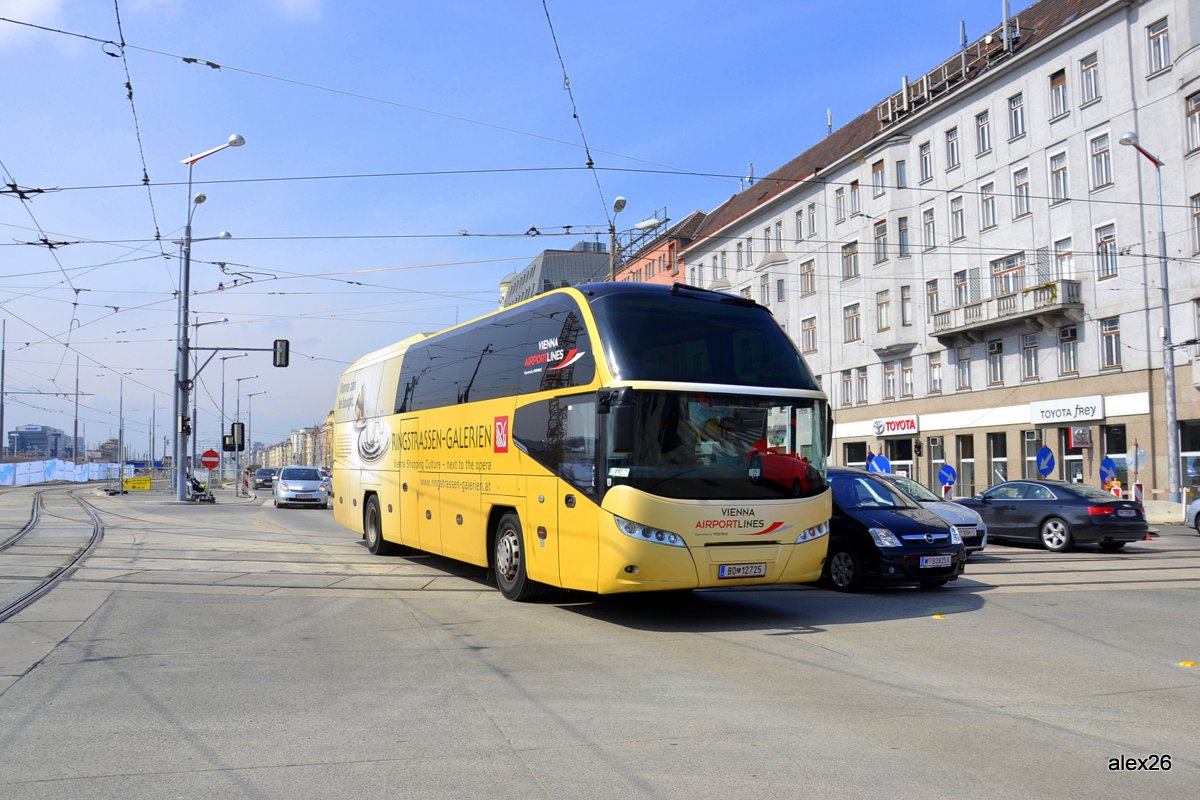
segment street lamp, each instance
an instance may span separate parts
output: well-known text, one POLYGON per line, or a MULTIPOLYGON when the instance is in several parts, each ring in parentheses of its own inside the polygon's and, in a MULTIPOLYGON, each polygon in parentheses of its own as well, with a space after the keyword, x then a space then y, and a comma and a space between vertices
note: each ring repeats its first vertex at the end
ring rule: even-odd
POLYGON ((1140 146, 1137 132, 1127 131, 1119 139, 1120 144, 1132 147, 1155 165, 1156 175, 1159 223, 1160 283, 1163 323, 1162 341, 1168 460, 1167 473, 1169 500, 1173 503, 1181 503, 1180 482, 1180 447, 1175 388, 1174 361, 1171 333, 1170 300, 1162 180, 1162 169, 1164 162, 1140 146))
MULTIPOLYGON (((198 392, 192 392, 192 446, 191 450, 192 464, 197 463, 197 454, 199 437, 198 406, 198 392)), ((198 328, 209 325, 227 323, 230 319, 226 316, 219 319, 201 323, 198 318, 193 323, 193 340, 198 345, 198 328)), ((198 357, 193 356, 193 378, 198 377, 199 371, 198 357)), ((217 238, 228 238, 228 234, 223 232, 222 236, 217 238)))
POLYGON ((203 193, 192 196, 194 164, 200 160, 230 147, 240 147, 246 142, 241 135, 232 134, 226 143, 180 161, 188 166, 188 207, 184 232, 177 324, 177 347, 176 370, 174 459, 176 469, 177 501, 186 501, 188 496, 187 471, 185 467, 187 436, 194 421, 188 421, 188 395, 191 387, 188 372, 188 358, 190 346, 188 338, 188 327, 190 284, 190 268, 192 237, 192 221, 195 207, 207 198, 203 193))
MULTIPOLYGON (((241 451, 235 449, 235 496, 241 496, 241 451)), ((256 379, 260 376, 256 375, 240 377, 235 379, 237 392, 236 390, 235 423, 240 419, 240 383, 244 380, 256 379)))
POLYGON ((615 198, 613 205, 613 215, 610 221, 609 229, 610 237, 609 272, 609 276, 610 282, 615 282, 616 256, 617 243, 616 234, 616 216, 626 207, 627 201, 622 195, 615 198))
POLYGON ((257 395, 267 394, 266 390, 253 393, 247 395, 248 403, 248 417, 246 431, 246 438, 251 456, 253 455, 252 422, 252 398, 257 395))
POLYGON ((224 406, 225 398, 225 362, 228 360, 248 356, 248 353, 242 353, 234 355, 221 356, 221 402, 220 407, 221 421, 220 425, 221 431, 221 436, 219 439, 222 445, 219 451, 219 457, 220 463, 219 472, 220 480, 223 482, 225 478, 224 463, 224 449, 223 445, 226 428, 226 418, 224 406))

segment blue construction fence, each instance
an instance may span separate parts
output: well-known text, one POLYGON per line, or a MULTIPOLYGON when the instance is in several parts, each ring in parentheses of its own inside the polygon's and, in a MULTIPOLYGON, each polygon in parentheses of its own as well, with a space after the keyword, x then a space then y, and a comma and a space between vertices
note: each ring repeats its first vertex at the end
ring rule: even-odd
MULTIPOLYGON (((120 473, 120 465, 116 463, 88 463, 76 464, 69 461, 55 459, 51 460, 0 464, 0 486, 21 486, 52 482, 81 482, 115 480, 120 473)), ((125 463, 125 477, 134 477, 136 468, 132 463, 125 463)))

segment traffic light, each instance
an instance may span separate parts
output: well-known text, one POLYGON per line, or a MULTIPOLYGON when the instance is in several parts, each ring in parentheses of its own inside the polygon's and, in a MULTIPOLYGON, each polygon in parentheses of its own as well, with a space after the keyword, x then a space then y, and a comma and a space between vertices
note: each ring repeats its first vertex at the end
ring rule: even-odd
POLYGON ((913 441, 913 450, 916 457, 921 457, 923 449, 923 445, 921 440, 918 439, 913 441))
POLYGON ((237 452, 241 452, 245 450, 245 425, 241 422, 234 422, 231 426, 231 438, 233 445, 233 450, 237 452))
POLYGON ((235 452, 235 446, 232 434, 223 435, 222 442, 222 452, 235 452))
POLYGON ((289 340, 283 339, 276 339, 273 344, 273 367, 287 367, 289 364, 289 340))

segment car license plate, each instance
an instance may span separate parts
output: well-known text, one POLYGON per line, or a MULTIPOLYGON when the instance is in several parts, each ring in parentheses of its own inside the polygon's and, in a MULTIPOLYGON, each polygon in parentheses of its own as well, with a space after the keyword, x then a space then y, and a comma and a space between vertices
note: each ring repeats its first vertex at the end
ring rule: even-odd
POLYGON ((1124 517, 1136 517, 1136 511, 1132 509, 1117 509, 1117 516, 1124 517))
POLYGON ((718 576, 722 579, 737 578, 762 577, 766 575, 766 563, 755 563, 753 564, 738 564, 720 565, 718 576))
POLYGON ((304 493, 298 493, 294 495, 294 499, 310 499, 311 495, 304 493))
POLYGON ((940 555, 936 556, 922 556, 920 560, 920 568, 944 567, 951 566, 952 562, 952 556, 948 555, 940 555))

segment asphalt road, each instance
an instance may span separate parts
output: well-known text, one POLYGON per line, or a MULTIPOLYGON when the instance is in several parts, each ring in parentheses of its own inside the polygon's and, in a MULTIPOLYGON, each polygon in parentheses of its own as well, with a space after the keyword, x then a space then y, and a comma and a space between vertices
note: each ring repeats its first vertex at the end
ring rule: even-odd
MULTIPOLYGON (((1200 665, 1200 579, 1200 535, 1179 526, 1115 555, 1087 547, 1064 554, 995 545, 970 561, 966 577, 940 590, 881 589, 852 597, 810 586, 598 598, 561 593, 527 605, 504 601, 478 569, 419 554, 378 559, 318 509, 278 510, 263 502, 182 507, 155 495, 94 499, 107 524, 105 539, 83 568, 44 599, 0 627, 0 798, 522 798, 1141 798, 1193 797, 1200 782, 1200 665)), ((12 585, 51 568, 53 553, 0 559, 0 584, 12 585)), ((22 516, 11 503, 4 523, 22 516)))

